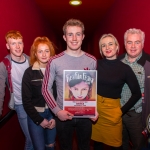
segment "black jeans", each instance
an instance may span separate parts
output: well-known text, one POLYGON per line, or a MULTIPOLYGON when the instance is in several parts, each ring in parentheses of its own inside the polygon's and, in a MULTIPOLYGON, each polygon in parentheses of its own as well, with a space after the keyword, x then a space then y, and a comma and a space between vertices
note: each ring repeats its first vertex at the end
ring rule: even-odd
MULTIPOLYGON (((94 150, 104 150, 103 143, 94 141, 94 150)), ((122 146, 118 147, 116 147, 108 146, 112 149, 110 150, 123 150, 122 146)))
POLYGON ((128 111, 127 114, 124 115, 122 119, 123 119, 123 150, 128 150, 129 148, 129 140, 131 141, 133 146, 132 145, 132 150, 141 150, 142 147, 144 143, 144 139, 145 140, 143 135, 142 134, 143 129, 142 126, 142 113, 136 113, 133 109, 132 111, 128 111))
POLYGON ((92 127, 92 123, 90 119, 86 118, 73 118, 72 120, 62 121, 60 121, 57 117, 56 120, 56 128, 58 137, 60 144, 60 150, 72 150, 72 144, 74 128, 76 131, 77 138, 78 144, 78 146, 79 150, 90 150, 90 143, 92 127))

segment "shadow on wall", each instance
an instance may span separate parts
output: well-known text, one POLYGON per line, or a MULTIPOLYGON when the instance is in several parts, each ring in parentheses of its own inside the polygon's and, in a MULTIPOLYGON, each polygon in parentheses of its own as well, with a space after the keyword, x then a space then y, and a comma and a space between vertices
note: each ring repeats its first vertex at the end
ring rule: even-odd
POLYGON ((115 2, 114 3, 106 14, 101 21, 98 28, 94 34, 94 36, 91 42, 91 47, 93 50, 94 54, 97 58, 101 58, 99 52, 99 48, 98 44, 100 37, 104 34, 111 33, 117 38, 120 45, 120 52, 118 53, 123 54, 121 53, 125 52, 124 45, 124 34, 126 31, 127 30, 131 28, 135 28, 140 29, 145 32, 146 36, 144 47, 144 50, 148 53, 150 54, 149 42, 150 40, 150 14, 149 16, 150 1, 148 0, 123 0, 115 0, 115 2))
MULTIPOLYGON (((42 36, 44 35, 48 37, 55 43, 55 35, 52 31, 49 24, 48 25, 47 19, 43 16, 35 2, 31 0, 19 1, 21 0, 6 0, 0 2, 0 8, 1 12, 0 19, 1 20, 3 21, 0 23, 1 32, 0 37, 0 44, 1 50, 0 61, 4 60, 3 59, 8 53, 6 48, 5 35, 9 30, 19 30, 23 36, 24 40, 24 52, 29 55, 30 48, 33 41, 37 36, 42 36)), ((10 118, 7 122, 0 126, 0 138, 1 150, 22 150, 24 149, 25 139, 19 125, 16 113, 14 112, 10 118)), ((10 111, 8 107, 9 96, 9 92, 7 91, 6 91, 4 103, 4 108, 2 117, 4 116, 10 111)))

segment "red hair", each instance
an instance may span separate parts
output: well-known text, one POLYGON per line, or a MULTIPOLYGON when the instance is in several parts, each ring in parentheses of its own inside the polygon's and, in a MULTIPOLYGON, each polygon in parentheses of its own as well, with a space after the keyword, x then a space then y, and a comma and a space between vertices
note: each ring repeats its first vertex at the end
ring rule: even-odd
POLYGON ((46 37, 45 36, 43 37, 39 37, 35 38, 35 39, 31 47, 30 52, 30 64, 33 65, 36 60, 37 62, 37 59, 35 55, 36 52, 37 54, 37 49, 39 44, 46 44, 49 48, 51 57, 52 56, 56 55, 55 54, 54 44, 46 37))

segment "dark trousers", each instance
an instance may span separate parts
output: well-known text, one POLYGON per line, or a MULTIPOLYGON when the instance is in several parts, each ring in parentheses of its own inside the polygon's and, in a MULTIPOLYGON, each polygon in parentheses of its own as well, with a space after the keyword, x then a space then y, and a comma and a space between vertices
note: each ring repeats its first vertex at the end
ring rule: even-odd
MULTIPOLYGON (((104 150, 103 145, 103 143, 94 141, 94 150, 104 150)), ((112 149, 110 150, 123 150, 122 146, 118 147, 116 147, 108 146, 112 149)))
POLYGON ((132 150, 141 150, 142 147, 144 143, 144 139, 145 140, 143 135, 142 134, 143 129, 142 124, 142 113, 136 113, 133 109, 132 111, 128 111, 127 114, 124 115, 122 119, 123 123, 123 150, 128 150, 129 148, 129 141, 131 141, 132 146, 132 150))
POLYGON ((78 144, 78 146, 79 150, 90 150, 90 143, 92 127, 92 123, 90 119, 86 118, 73 118, 72 120, 62 121, 60 121, 57 117, 56 120, 56 128, 58 137, 60 144, 60 150, 72 150, 72 144, 74 128, 76 131, 77 138, 78 144))

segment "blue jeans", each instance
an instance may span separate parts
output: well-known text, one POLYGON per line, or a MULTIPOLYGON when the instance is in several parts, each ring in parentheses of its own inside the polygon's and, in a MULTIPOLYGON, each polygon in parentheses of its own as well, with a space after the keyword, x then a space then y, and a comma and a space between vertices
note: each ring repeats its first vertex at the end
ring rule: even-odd
MULTIPOLYGON (((29 116, 27 118, 28 122, 28 126, 29 130, 33 145, 35 150, 54 150, 54 145, 53 147, 49 147, 45 145, 53 144, 55 143, 56 133, 56 128, 51 129, 45 128, 45 129, 41 126, 40 125, 36 125, 29 116)), ((51 120, 53 118, 52 114, 49 109, 46 109, 44 112, 40 113, 39 114, 44 118, 48 120, 51 120)))
POLYGON ((90 150, 90 143, 92 128, 92 123, 90 119, 86 118, 73 118, 72 120, 62 121, 60 121, 57 117, 56 120, 56 124, 57 132, 60 144, 60 150, 72 150, 72 144, 74 128, 76 131, 77 138, 78 144, 78 146, 79 150, 90 150))
POLYGON ((15 108, 18 118, 21 128, 25 136, 26 140, 25 144, 25 148, 23 149, 28 150, 33 150, 33 147, 30 136, 28 129, 27 120, 27 115, 23 107, 23 105, 15 105, 15 108))

